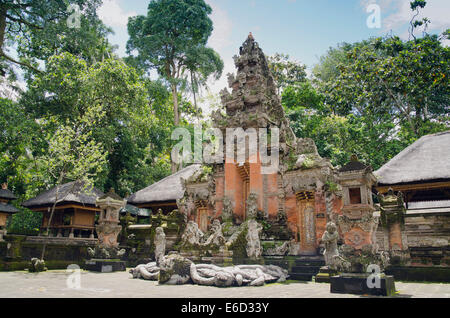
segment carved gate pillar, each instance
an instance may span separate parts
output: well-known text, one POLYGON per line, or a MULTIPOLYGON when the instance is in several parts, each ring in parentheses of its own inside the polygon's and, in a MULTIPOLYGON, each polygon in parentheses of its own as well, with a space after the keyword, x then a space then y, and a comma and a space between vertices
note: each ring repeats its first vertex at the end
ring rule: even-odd
POLYGON ((410 254, 409 252, 406 233, 404 229, 405 223, 405 218, 406 210, 404 205, 403 196, 400 191, 396 196, 391 188, 389 190, 387 195, 378 194, 378 197, 380 204, 381 223, 383 227, 385 245, 383 250, 389 251, 392 261, 404 264, 410 262, 410 254))

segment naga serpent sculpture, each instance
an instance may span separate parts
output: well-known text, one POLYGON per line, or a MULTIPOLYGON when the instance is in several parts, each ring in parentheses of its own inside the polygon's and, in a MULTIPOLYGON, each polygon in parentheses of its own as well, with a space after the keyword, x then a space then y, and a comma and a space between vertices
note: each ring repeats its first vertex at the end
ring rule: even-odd
POLYGON ((241 265, 225 267, 221 267, 210 264, 195 264, 189 260, 176 254, 172 254, 163 258, 159 267, 153 262, 146 264, 142 264, 130 270, 133 278, 140 278, 146 280, 158 280, 160 284, 185 284, 191 282, 199 285, 223 287, 236 286, 261 286, 266 283, 281 282, 285 281, 288 275, 286 270, 274 265, 241 265))

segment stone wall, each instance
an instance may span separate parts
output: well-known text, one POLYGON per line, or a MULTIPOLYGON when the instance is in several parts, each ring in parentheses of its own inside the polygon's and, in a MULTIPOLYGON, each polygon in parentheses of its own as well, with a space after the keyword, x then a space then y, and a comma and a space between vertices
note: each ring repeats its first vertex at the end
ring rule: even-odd
MULTIPOLYGON (((450 249, 449 245, 450 237, 450 214, 426 213, 420 214, 407 214, 405 220, 405 228, 408 240, 408 244, 411 255, 411 266, 450 266, 450 249)), ((377 242, 381 250, 385 248, 383 228, 379 226, 377 234, 377 242)))
MULTIPOLYGON (((28 268, 28 264, 31 258, 40 258, 46 237, 29 237, 18 235, 7 235, 4 242, 0 242, 0 271, 21 270, 28 268)), ((45 255, 46 266, 50 269, 64 269, 71 264, 77 264, 82 268, 84 264, 84 261, 88 258, 87 247, 94 247, 97 243, 95 239, 84 239, 50 238, 47 245, 45 255)))

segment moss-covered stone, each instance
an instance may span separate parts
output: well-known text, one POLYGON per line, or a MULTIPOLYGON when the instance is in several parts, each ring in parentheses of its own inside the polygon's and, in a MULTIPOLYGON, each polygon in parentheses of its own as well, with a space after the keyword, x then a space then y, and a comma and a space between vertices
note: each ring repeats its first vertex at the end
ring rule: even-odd
POLYGON ((169 282, 175 276, 185 278, 190 277, 190 267, 192 263, 191 261, 179 255, 175 254, 174 255, 170 255, 165 258, 161 264, 160 269, 159 278, 158 280, 160 284, 164 284, 169 282))
POLYGON ((246 249, 247 245, 247 241, 246 237, 248 232, 248 227, 246 222, 241 225, 242 229, 233 243, 229 246, 229 251, 230 249, 233 253, 233 259, 238 258, 246 258, 248 257, 246 249))

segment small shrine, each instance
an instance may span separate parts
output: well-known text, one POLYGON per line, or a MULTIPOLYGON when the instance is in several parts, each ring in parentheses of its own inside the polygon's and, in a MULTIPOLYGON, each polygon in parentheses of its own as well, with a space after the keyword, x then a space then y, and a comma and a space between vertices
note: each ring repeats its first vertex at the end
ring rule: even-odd
POLYGON ((46 231, 48 226, 49 230, 48 237, 65 238, 70 240, 79 238, 88 239, 94 239, 95 225, 96 214, 101 210, 95 204, 97 198, 103 196, 103 192, 94 187, 86 186, 82 181, 76 181, 57 186, 40 194, 34 198, 28 200, 22 203, 23 206, 35 212, 43 214, 40 235, 47 235, 46 231), (51 218, 51 210, 55 206, 53 215, 51 218))
POLYGON ((376 179, 372 173, 371 167, 359 162, 357 156, 352 156, 350 162, 339 170, 338 179, 339 183, 342 187, 343 199, 343 206, 341 212, 342 214, 337 217, 337 223, 343 236, 344 244, 350 245, 357 249, 361 249, 363 246, 376 244, 376 233, 378 225, 378 218, 373 215, 375 209, 373 205, 372 192, 372 186, 376 183, 376 179))
POLYGON ((100 208, 100 214, 96 230, 99 244, 93 249, 88 247, 88 253, 91 257, 91 260, 86 261, 86 269, 93 271, 105 272, 124 271, 126 268, 125 262, 119 259, 124 255, 125 251, 124 249, 119 249, 118 237, 122 229, 119 217, 120 210, 126 206, 126 200, 125 200, 115 193, 114 189, 110 189, 108 193, 100 197, 96 201, 96 206, 100 208))

